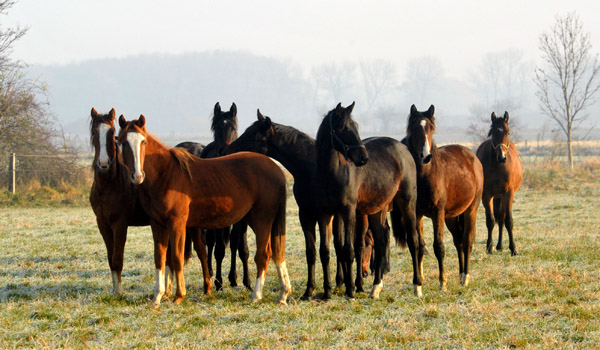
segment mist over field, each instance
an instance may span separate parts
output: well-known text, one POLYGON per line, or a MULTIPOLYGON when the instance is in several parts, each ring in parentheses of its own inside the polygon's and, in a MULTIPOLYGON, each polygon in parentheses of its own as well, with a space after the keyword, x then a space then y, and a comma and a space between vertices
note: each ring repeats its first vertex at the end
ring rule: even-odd
MULTIPOLYGON (((290 60, 277 59, 240 51, 216 51, 175 55, 153 54, 91 60, 62 65, 34 65, 29 68, 29 74, 47 83, 50 107, 66 133, 85 145, 88 133, 89 113, 92 106, 103 112, 113 108, 128 119, 144 114, 147 118, 149 130, 171 145, 184 140, 211 142, 210 119, 215 103, 219 101, 223 109, 229 109, 233 101, 237 104, 240 133, 256 119, 256 108, 279 123, 291 125, 314 136, 324 114, 340 102, 345 106, 356 100, 354 116, 360 126, 362 136, 385 135, 402 138, 409 109, 413 103, 423 110, 435 104, 438 128, 435 136, 438 143, 473 141, 467 133, 467 126, 478 119, 488 122, 491 111, 502 113, 507 109, 519 124, 520 130, 516 132, 522 140, 556 139, 555 126, 540 112, 531 79, 534 67, 516 50, 508 50, 483 56, 481 67, 474 67, 467 80, 459 80, 448 75, 440 61, 431 56, 414 58, 407 67, 400 67, 384 61, 334 63, 306 68, 290 60), (504 78, 500 82, 485 75, 486 68, 512 60, 518 63, 519 75, 507 72, 509 65, 495 67, 496 74, 504 78)), ((600 137, 599 129, 586 134, 590 127, 600 121, 598 104, 592 106, 589 120, 578 131, 588 139, 600 137)))

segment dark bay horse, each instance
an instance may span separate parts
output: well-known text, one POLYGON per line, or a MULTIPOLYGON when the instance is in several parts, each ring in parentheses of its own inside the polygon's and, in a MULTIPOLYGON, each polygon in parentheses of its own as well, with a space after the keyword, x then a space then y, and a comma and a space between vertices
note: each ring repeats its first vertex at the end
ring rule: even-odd
MULTIPOLYGON (((242 262, 243 272, 243 285, 251 289, 248 267, 248 263, 249 253, 247 241, 247 227, 246 222, 242 221, 233 225, 217 229, 205 230, 208 249, 208 259, 209 269, 212 276, 212 261, 213 247, 216 263, 215 286, 217 290, 222 290, 222 262, 224 258, 226 245, 230 242, 231 256, 231 263, 228 278, 232 286, 237 286, 236 254, 239 250, 239 257, 242 262)), ((205 147, 199 156, 201 158, 215 158, 224 155, 224 151, 231 142, 237 138, 237 106, 233 102, 228 112, 222 111, 218 101, 215 105, 211 124, 214 140, 205 147)))
MULTIPOLYGON (((416 294, 420 294, 422 282, 419 262, 423 253, 416 228, 415 208, 417 199, 416 169, 411 156, 406 147, 396 140, 385 137, 374 137, 361 141, 356 122, 350 117, 355 103, 345 108, 339 104, 325 116, 318 130, 316 139, 317 157, 316 175, 324 189, 320 200, 334 211, 334 215, 342 219, 344 233, 338 232, 343 248, 343 261, 342 265, 347 298, 352 298, 354 294, 354 281, 352 277, 352 266, 355 256, 357 260, 357 273, 356 286, 358 291, 362 290, 362 251, 365 234, 369 226, 368 215, 380 213, 379 224, 384 225, 386 212, 391 211, 392 226, 394 235, 399 242, 407 242, 413 258, 413 282, 416 294)), ((377 296, 383 286, 382 282, 373 287, 372 295, 377 296)), ((383 258, 383 254, 376 254, 375 259, 383 258)), ((377 229, 372 232, 382 232, 385 230, 377 229)), ((374 237, 375 242, 380 238, 374 237)))
POLYGON ((484 176, 484 183, 482 201, 485 209, 488 237, 486 246, 488 253, 492 254, 492 234, 495 222, 498 223, 499 231, 497 250, 502 250, 502 230, 505 225, 509 236, 509 247, 513 256, 517 254, 516 246, 514 242, 512 229, 513 227, 512 206, 515 193, 520 187, 523 177, 522 165, 515 145, 510 142, 509 115, 506 111, 501 119, 495 113, 491 113, 491 127, 487 137, 491 138, 483 142, 478 148, 476 153, 483 166, 484 176))
MULTIPOLYGON (((317 174, 317 152, 315 140, 304 133, 292 127, 272 122, 269 117, 265 117, 257 110, 257 121, 250 125, 242 135, 228 147, 227 152, 251 151, 267 155, 279 161, 294 177, 294 195, 298 205, 300 222, 305 236, 308 271, 307 287, 302 299, 311 299, 315 288, 316 236, 315 225, 319 225, 320 237, 320 246, 319 253, 323 270, 324 284, 324 299, 330 299, 332 289, 329 278, 329 263, 331 232, 331 223, 334 211, 322 201, 323 194, 326 190, 326 184, 321 182, 317 174)), ((377 236, 376 249, 382 258, 375 266, 375 286, 379 286, 383 272, 381 265, 385 262, 386 255, 389 230, 377 236)), ((369 217, 369 224, 373 217, 374 224, 370 226, 372 230, 381 219, 381 214, 377 213, 369 217)), ((338 284, 343 283, 342 269, 338 263, 338 274, 335 279, 338 284)), ((336 239, 336 250, 340 250, 338 239, 336 239)), ((378 289, 371 296, 377 297, 378 289)), ((337 259, 343 258, 340 251, 337 259)))
POLYGON ((203 144, 195 142, 189 141, 178 143, 175 147, 184 149, 194 156, 200 157, 202 152, 205 147, 203 144))
MULTIPOLYGON (((113 293, 122 294, 121 276, 123 264, 124 248, 126 241, 128 226, 150 226, 150 220, 140 203, 135 189, 129 178, 130 171, 123 162, 122 155, 114 140, 116 136, 114 123, 116 111, 112 109, 108 114, 101 115, 92 107, 90 126, 90 141, 94 149, 94 159, 92 167, 94 175, 94 179, 90 195, 90 203, 95 214, 98 227, 104 241, 107 250, 108 260, 113 280, 113 293)), ((207 265, 207 257, 205 245, 200 234, 197 230, 195 235, 191 235, 186 239, 185 260, 189 259, 191 251, 190 245, 193 240, 195 249, 201 262, 204 276, 204 291, 209 294, 212 287, 209 276, 207 265)), ((167 291, 169 292, 171 274, 168 267, 166 277, 167 291)))
POLYGON ((408 147, 413 157, 417 167, 418 196, 417 207, 417 215, 419 235, 423 236, 423 215, 432 218, 434 234, 434 251, 438 261, 440 286, 442 290, 446 290, 446 278, 444 272, 443 261, 445 254, 443 239, 444 222, 452 234, 458 256, 461 285, 467 286, 470 278, 469 271, 469 259, 476 233, 476 219, 478 206, 481 199, 483 188, 483 170, 480 162, 472 151, 462 145, 447 145, 438 149, 433 140, 433 135, 436 128, 433 105, 425 112, 420 112, 412 104, 407 126, 407 136, 403 141, 408 147))
POLYGON ((132 171, 130 175, 131 182, 139 187, 138 194, 142 205, 150 218, 154 241, 155 251, 156 282, 153 303, 157 307, 165 291, 164 274, 167 244, 172 245, 171 258, 177 281, 176 286, 175 303, 181 302, 186 294, 183 272, 183 251, 186 225, 190 227, 213 229, 228 226, 243 219, 255 231, 257 251, 255 258, 257 266, 257 278, 252 297, 253 302, 261 299, 268 264, 272 254, 280 280, 281 291, 278 302, 285 304, 291 288, 285 260, 285 236, 286 180, 280 168, 266 156, 252 153, 244 153, 212 159, 203 159, 191 156, 188 152, 177 148, 168 148, 148 133, 145 127, 145 118, 142 114, 139 119, 128 122, 122 116, 119 120, 120 128, 118 141, 122 148, 125 163, 132 171))

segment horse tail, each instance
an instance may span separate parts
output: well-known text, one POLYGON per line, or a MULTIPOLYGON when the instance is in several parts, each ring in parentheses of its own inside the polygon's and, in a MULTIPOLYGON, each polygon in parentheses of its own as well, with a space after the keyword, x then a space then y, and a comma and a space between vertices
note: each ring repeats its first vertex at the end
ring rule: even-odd
POLYGON ((186 228, 186 234, 184 250, 184 264, 187 264, 188 260, 191 258, 192 252, 192 242, 193 240, 192 235, 197 234, 197 230, 196 229, 192 229, 186 228))
POLYGON ((277 265, 285 261, 286 233, 286 193, 285 182, 281 189, 281 194, 279 199, 279 203, 275 218, 272 224, 271 233, 271 243, 273 258, 277 265))
POLYGON ((395 202, 393 205, 393 209, 390 213, 391 220, 393 233, 396 241, 396 244, 402 248, 407 248, 407 238, 408 233, 405 227, 404 219, 403 219, 401 210, 395 202))

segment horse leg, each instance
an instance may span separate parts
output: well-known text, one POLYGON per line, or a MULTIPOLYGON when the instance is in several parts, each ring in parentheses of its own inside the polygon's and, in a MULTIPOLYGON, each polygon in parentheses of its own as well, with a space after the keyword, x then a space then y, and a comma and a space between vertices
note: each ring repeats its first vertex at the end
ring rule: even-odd
POLYGON ((443 291, 447 290, 446 283, 446 278, 444 273, 444 269, 443 262, 445 255, 445 249, 443 241, 444 217, 444 206, 440 205, 441 209, 434 211, 431 217, 433 226, 434 234, 434 252, 438 262, 439 276, 440 287, 443 291))
MULTIPOLYGON (((252 295, 252 302, 257 302, 261 300, 263 296, 263 290, 269 261, 272 253, 271 248, 271 241, 270 228, 264 227, 256 227, 259 225, 252 227, 256 237, 256 251, 254 259, 257 267, 257 277, 252 295)), ((267 226, 263 224, 262 226, 267 226)))
POLYGON ((337 288, 340 288, 344 282, 343 246, 344 245, 343 228, 343 222, 340 217, 341 216, 337 215, 333 217, 332 226, 332 231, 334 246, 336 253, 336 275, 335 279, 337 288))
POLYGON ((464 219, 459 217, 464 214, 459 215, 459 216, 445 219, 446 226, 451 233, 453 238, 453 242, 456 248, 458 257, 459 273, 461 283, 465 272, 465 259, 463 243, 463 225, 464 219))
POLYGON ((346 296, 349 300, 354 298, 354 282, 353 278, 352 265, 354 261, 354 249, 353 245, 355 241, 356 215, 356 209, 355 205, 349 205, 344 208, 344 211, 342 217, 344 224, 344 244, 343 248, 344 258, 343 265, 344 263, 344 280, 346 288, 346 296))
POLYGON ((486 244, 486 250, 488 254, 492 254, 493 240, 492 236, 493 230, 495 223, 494 216, 494 212, 492 206, 491 207, 492 201, 492 197, 488 195, 484 195, 482 199, 482 203, 485 209, 486 225, 488 233, 488 236, 486 244))
POLYGON ((515 192, 511 191, 506 194, 503 203, 504 207, 505 219, 504 223, 508 233, 509 237, 509 247, 511 251, 511 255, 514 256, 518 254, 516 248, 513 236, 513 225, 512 210, 512 206, 514 198, 514 193, 515 192))
POLYGON ((237 252, 239 244, 239 239, 237 230, 235 228, 235 224, 231 228, 230 233, 230 239, 229 244, 231 253, 230 270, 228 275, 228 279, 232 287, 237 287, 237 252))
POLYGON ((373 287, 369 297, 374 299, 378 299, 383 288, 383 280, 382 282, 385 260, 385 255, 386 245, 389 245, 389 238, 385 237, 386 232, 379 218, 379 215, 372 215, 378 218, 374 218, 370 217, 368 223, 370 232, 372 233, 374 262, 374 278, 373 287))
POLYGON ((498 242, 496 248, 497 251, 502 251, 503 247, 502 241, 503 239, 503 230, 505 215, 503 208, 503 200, 504 202, 503 196, 493 198, 493 203, 494 213, 495 219, 498 224, 499 230, 498 242))
POLYGON ((193 243, 194 249, 201 263, 202 270, 204 282, 204 294, 210 294, 212 288, 212 284, 209 271, 208 270, 207 255, 207 251, 205 241, 200 229, 194 228, 188 228, 186 234, 190 234, 193 243))
POLYGON ((229 240, 229 226, 215 231, 216 236, 215 245, 215 261, 216 265, 215 286, 217 291, 223 290, 222 289, 223 282, 222 277, 222 264, 225 254, 225 249, 229 240))
POLYGON ((332 216, 321 217, 318 221, 320 237, 320 247, 319 251, 323 272, 323 288, 324 292, 323 299, 328 301, 331 297, 331 293, 332 287, 330 281, 330 270, 329 266, 330 256, 330 251, 331 249, 330 244, 332 233, 332 229, 331 224, 332 216))
POLYGON ((173 266, 172 259, 172 249, 171 244, 168 244, 167 247, 166 255, 165 272, 164 276, 165 280, 165 293, 163 294, 163 298, 167 298, 171 297, 173 288, 173 272, 171 267, 173 266))
POLYGON ((286 210, 285 191, 282 192, 282 197, 278 211, 272 224, 270 234, 271 238, 272 256, 276 266, 280 283, 280 292, 278 302, 281 305, 286 305, 288 296, 291 292, 291 284, 285 260, 286 237, 285 214, 286 210))
POLYGON ((233 227, 237 229, 238 239, 238 252, 241 262, 242 260, 243 274, 243 284, 248 290, 252 290, 251 283, 249 275, 249 268, 248 264, 249 258, 249 251, 247 239, 247 230, 248 226, 245 221, 240 221, 233 227))
POLYGON ((424 281, 423 264, 423 256, 426 255, 426 251, 427 251, 425 246, 426 244, 423 237, 424 236, 423 231, 423 217, 422 215, 418 217, 417 216, 416 222, 417 232, 419 244, 419 267, 420 277, 422 281, 424 281))
POLYGON ((101 219, 102 218, 97 217, 97 225, 106 247, 107 253, 107 259, 111 273, 113 285, 112 292, 114 294, 122 294, 121 279, 121 270, 117 270, 114 265, 113 258, 115 254, 115 243, 114 241, 116 234, 113 234, 113 228, 106 221, 101 219))
POLYGON ((205 241, 207 245, 207 257, 208 269, 211 277, 214 276, 212 262, 213 252, 215 245, 216 239, 215 235, 215 230, 203 230, 203 234, 205 235, 205 241))
POLYGON ((461 225, 463 230, 462 237, 462 244, 464 259, 464 272, 461 279, 461 283, 464 287, 468 286, 470 280, 469 269, 469 264, 470 256, 472 249, 476 236, 476 224, 477 212, 479 204, 479 200, 477 198, 466 211, 462 215, 462 220, 461 225))
POLYGON ((154 259, 156 271, 156 278, 155 291, 152 303, 153 307, 158 307, 165 292, 165 269, 166 253, 169 240, 169 235, 162 225, 151 222, 154 245, 154 259))
POLYGON ((362 270, 362 255, 364 247, 364 243, 366 232, 368 228, 368 215, 356 215, 355 240, 354 248, 357 267, 357 273, 355 283, 356 292, 364 292, 362 270))
POLYGON ((171 260, 172 264, 171 268, 176 278, 176 289, 174 303, 178 304, 185 299, 186 293, 185 281, 183 272, 184 262, 185 241, 187 216, 186 214, 184 219, 183 217, 176 219, 174 219, 169 228, 169 243, 172 249, 171 260))
MULTIPOLYGON (((308 300, 312 299, 313 294, 315 287, 315 275, 316 253, 316 236, 315 230, 316 220, 309 215, 303 210, 299 210, 299 218, 304 235, 305 241, 305 250, 307 265, 307 274, 308 272, 306 289, 301 299, 304 300, 308 300)), ((321 254, 321 261, 323 261, 323 257, 321 254)))

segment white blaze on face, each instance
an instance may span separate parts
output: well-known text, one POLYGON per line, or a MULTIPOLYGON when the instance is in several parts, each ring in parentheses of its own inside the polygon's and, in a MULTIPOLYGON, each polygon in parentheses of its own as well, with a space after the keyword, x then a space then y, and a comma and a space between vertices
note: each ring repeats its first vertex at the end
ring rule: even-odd
POLYGON ((110 159, 107 150, 107 133, 111 130, 110 126, 102 122, 98 127, 99 143, 99 151, 98 164, 100 167, 104 167, 108 166, 110 159))
MULTIPOLYGON (((135 179, 139 179, 143 180, 144 175, 142 174, 141 167, 141 145, 145 138, 144 136, 139 133, 135 132, 128 132, 127 135, 127 141, 132 149, 134 160, 134 173, 133 175, 135 179)), ((141 183, 141 181, 138 182, 141 183)))
POLYGON ((430 154, 431 149, 428 138, 425 128, 427 123, 426 120, 421 120, 421 122, 420 123, 424 131, 425 138, 425 142, 423 148, 422 155, 423 153, 423 159, 427 158, 430 154))

